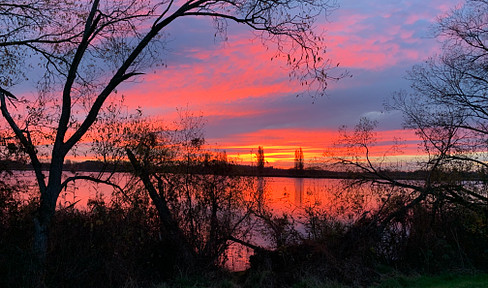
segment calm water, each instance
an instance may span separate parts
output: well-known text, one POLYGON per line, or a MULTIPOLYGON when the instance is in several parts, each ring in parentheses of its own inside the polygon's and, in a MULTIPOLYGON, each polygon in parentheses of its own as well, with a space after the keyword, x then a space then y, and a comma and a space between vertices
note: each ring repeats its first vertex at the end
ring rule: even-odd
MULTIPOLYGON (((308 216, 306 212, 308 208, 312 208, 319 213, 325 213, 330 216, 345 222, 353 221, 366 210, 376 208, 378 201, 376 195, 369 187, 363 188, 359 188, 347 189, 347 182, 339 179, 290 178, 280 177, 270 177, 257 180, 258 193, 263 193, 263 201, 275 216, 279 217, 285 214, 293 218, 296 230, 303 233, 306 237, 306 230, 303 224, 306 220, 308 216)), ((229 260, 226 267, 234 271, 244 270, 250 267, 249 258, 254 251, 236 244, 230 246, 229 251, 229 260)), ((254 238, 254 243, 266 247, 270 243, 258 236, 254 238)))
MULTIPOLYGON (((326 209, 330 212, 341 212, 341 214, 356 202, 359 204, 363 204, 367 202, 376 201, 367 198, 371 191, 368 189, 350 191, 344 188, 343 180, 335 179, 297 178, 275 177, 256 178, 256 183, 255 188, 262 201, 277 214, 287 213, 292 214, 304 208, 313 206, 326 209)), ((87 207, 88 200, 93 199, 103 199, 107 204, 112 197, 114 188, 105 184, 99 184, 84 180, 78 180, 75 182, 70 182, 66 189, 62 191, 58 200, 58 206, 66 206, 73 205, 79 209, 83 209, 87 207)), ((31 193, 37 192, 33 172, 16 172, 16 177, 32 183, 31 193)), ((120 173, 113 176, 112 180, 117 183, 122 187, 127 184, 127 175, 120 173)), ((64 178, 73 176, 74 174, 67 172, 64 178)), ((83 175, 90 175, 87 172, 83 175)))
MULTIPOLYGON (((259 198, 273 214, 279 217, 285 214, 293 217, 296 221, 297 230, 306 230, 301 226, 300 221, 306 218, 306 209, 312 207, 347 222, 353 220, 366 209, 372 208, 378 203, 370 189, 364 190, 350 190, 346 189, 342 180, 334 179, 326 179, 267 177, 255 179, 255 190, 259 198)), ((80 209, 86 208, 89 199, 103 199, 107 204, 110 200, 114 189, 107 185, 84 181, 73 182, 61 194, 57 204, 62 207, 73 205, 80 209)), ((253 252, 238 244, 233 244, 229 247, 228 254, 229 258, 226 265, 230 269, 235 271, 247 269, 249 265, 249 257, 253 252)), ((127 182, 127 175, 120 173, 113 180, 118 181, 119 185, 124 186, 127 182)), ((33 174, 29 172, 19 172, 19 176, 27 180, 34 180, 33 174)), ((264 239, 257 235, 253 240, 256 244, 267 246, 264 239)), ((74 176, 68 172, 65 177, 74 176)))

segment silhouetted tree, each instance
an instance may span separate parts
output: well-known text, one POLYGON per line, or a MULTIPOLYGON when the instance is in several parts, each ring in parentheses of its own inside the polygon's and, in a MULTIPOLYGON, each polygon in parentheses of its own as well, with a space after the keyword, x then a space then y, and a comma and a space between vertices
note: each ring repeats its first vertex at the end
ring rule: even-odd
POLYGON ((487 206, 488 198, 484 188, 486 184, 486 153, 488 149, 488 99, 487 95, 488 87, 488 32, 486 28, 488 24, 488 1, 470 0, 464 6, 456 8, 447 15, 439 19, 437 27, 438 35, 443 44, 441 53, 428 59, 425 63, 414 66, 408 75, 413 91, 412 93, 402 92, 396 94, 390 108, 397 109, 403 112, 406 128, 415 130, 417 134, 423 141, 423 147, 429 159, 424 164, 424 169, 432 172, 428 180, 431 184, 436 180, 440 195, 451 201, 461 203, 468 206, 487 206), (474 172, 477 176, 475 181, 465 182, 474 172))
POLYGON ((387 105, 389 109, 396 109, 403 112, 405 128, 414 130, 421 139, 427 159, 419 163, 424 173, 424 181, 410 185, 392 178, 383 165, 388 162, 378 159, 372 159, 371 148, 376 141, 374 132, 375 122, 363 118, 352 134, 345 135, 342 145, 355 152, 341 160, 345 163, 350 164, 370 177, 367 181, 411 189, 416 192, 415 202, 422 201, 431 196, 437 206, 445 202, 460 204, 473 208, 486 207, 488 200, 485 190, 486 184, 486 153, 488 149, 488 117, 487 106, 488 76, 486 68, 488 64, 487 32, 485 27, 488 23, 488 1, 471 0, 439 19, 437 26, 438 37, 443 44, 441 53, 428 59, 425 63, 414 66, 407 76, 411 82, 412 92, 401 91, 395 94, 392 102, 387 105))
POLYGON ((34 169, 40 193, 39 209, 35 219, 35 238, 33 247, 41 267, 45 261, 48 249, 48 231, 62 187, 67 184, 62 175, 65 157, 86 134, 96 121, 97 117, 108 97, 116 92, 121 83, 133 79, 151 65, 160 65, 161 61, 155 61, 165 41, 159 41, 168 26, 181 17, 209 17, 215 22, 218 31, 223 32, 227 26, 226 21, 241 23, 258 32, 262 38, 276 44, 278 54, 287 57, 293 75, 305 83, 318 85, 319 92, 325 88, 328 80, 333 78, 329 72, 330 62, 323 59, 321 55, 324 51, 321 37, 312 31, 313 23, 318 16, 331 8, 329 1, 315 1, 309 0, 293 1, 243 0, 229 1, 225 0, 175 1, 170 0, 152 1, 127 0, 117 1, 72 1, 56 0, 50 1, 22 0, 18 1, 1 1, 0 6, 0 109, 4 118, 27 153, 34 169), (11 111, 18 105, 16 93, 12 89, 14 84, 23 84, 33 75, 42 75, 35 86, 39 89, 38 100, 25 107, 26 114, 18 117, 11 111), (45 172, 41 169, 40 152, 45 152, 49 160, 49 171, 45 172), (40 151, 38 145, 49 142, 47 151, 40 151), (25 59, 33 59, 31 63, 26 63, 25 59))
MULTIPOLYGON (((430 155, 422 170, 416 171, 413 178, 406 180, 399 176, 406 174, 388 160, 388 151, 380 154, 375 146, 378 146, 377 135, 375 131, 376 122, 363 118, 353 131, 343 129, 339 155, 336 159, 351 173, 346 182, 349 191, 362 191, 361 187, 366 187, 368 194, 361 192, 360 199, 370 199, 372 206, 363 208, 363 214, 355 222, 348 233, 354 243, 368 240, 370 247, 377 244, 379 255, 387 261, 409 264, 424 269, 431 269, 429 261, 443 269, 450 265, 458 265, 463 268, 467 262, 480 258, 479 247, 485 246, 487 234, 486 229, 486 205, 483 199, 484 195, 475 195, 484 189, 484 179, 461 170, 454 165, 446 165, 443 158, 430 155), (416 255, 422 254, 427 248, 430 252, 428 256, 419 261, 416 255), (468 235, 461 241, 458 235, 468 235)), ((389 151, 399 148, 394 146, 389 151)))
POLYGON ((295 169, 298 170, 303 170, 304 168, 304 157, 303 152, 301 146, 300 148, 295 150, 295 160, 294 158, 295 164, 295 169))
POLYGON ((378 197, 381 204, 378 211, 374 212, 378 215, 374 219, 375 224, 379 225, 381 231, 396 218, 402 218, 411 209, 426 199, 429 195, 434 193, 434 188, 430 181, 404 181, 397 179, 389 172, 395 168, 387 159, 389 151, 384 151, 375 155, 372 151, 377 144, 377 134, 375 130, 377 122, 366 118, 361 118, 359 123, 351 131, 344 127, 341 128, 341 137, 337 144, 340 149, 337 155, 331 155, 334 162, 342 164, 342 168, 349 172, 351 176, 349 185, 358 187, 362 185, 366 185, 372 189, 382 192, 378 197), (399 200, 398 193, 402 198, 402 204, 398 210, 387 211, 383 210, 390 202, 399 200))
POLYGON ((488 89, 488 79, 486 71, 488 64, 488 46, 485 27, 488 23, 488 1, 472 0, 439 19, 437 27, 439 37, 443 43, 442 53, 429 59, 423 64, 417 65, 408 73, 413 92, 408 93, 404 91, 395 94, 392 103, 388 103, 388 108, 402 110, 406 129, 415 129, 422 142, 426 160, 418 163, 421 173, 416 177, 421 177, 421 181, 399 181, 390 171, 396 168, 381 155, 373 155, 372 148, 376 144, 375 121, 362 119, 352 132, 345 130, 340 145, 347 151, 339 160, 357 174, 356 183, 372 185, 379 187, 390 187, 392 192, 381 200, 389 203, 397 201, 402 204, 395 209, 390 205, 385 204, 390 210, 383 210, 376 219, 384 227, 391 221, 402 218, 420 204, 428 204, 436 214, 443 207, 449 207, 461 205, 475 211, 486 211, 488 200, 486 193, 486 153, 488 149, 488 114, 485 108, 488 104, 486 93, 488 89))
POLYGON ((249 197, 251 183, 248 178, 231 175, 232 166, 227 161, 225 153, 212 153, 203 149, 204 142, 200 124, 198 119, 186 113, 176 128, 154 127, 154 123, 138 122, 128 134, 121 136, 127 139, 123 147, 118 147, 125 150, 137 176, 141 181, 155 206, 161 223, 161 229, 166 249, 174 253, 171 257, 175 259, 180 268, 190 268, 199 260, 201 265, 216 264, 222 259, 230 240, 242 242, 248 235, 248 230, 252 226, 247 226, 251 209, 254 204, 249 197), (164 167, 170 167, 167 172, 164 167))
POLYGON ((263 171, 265 164, 265 159, 264 150, 262 146, 259 146, 256 154, 257 162, 257 169, 259 174, 261 174, 263 171))

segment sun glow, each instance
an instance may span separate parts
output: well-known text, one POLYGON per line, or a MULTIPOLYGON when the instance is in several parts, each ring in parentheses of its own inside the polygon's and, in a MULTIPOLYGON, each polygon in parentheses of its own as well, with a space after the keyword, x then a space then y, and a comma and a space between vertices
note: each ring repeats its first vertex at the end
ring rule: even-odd
MULTIPOLYGON (((248 164, 255 164, 257 150, 260 145, 264 148, 265 160, 268 166, 272 166, 278 168, 294 168, 295 154, 296 149, 302 148, 305 162, 305 167, 319 167, 324 163, 330 160, 330 154, 337 158, 347 157, 348 155, 340 143, 340 133, 336 131, 295 129, 267 129, 245 134, 234 135, 235 141, 220 142, 216 147, 220 150, 225 150, 229 158, 234 160, 239 163, 248 164)), ((407 130, 398 130, 394 131, 377 131, 377 142, 371 143, 370 148, 373 157, 380 158, 389 158, 395 162, 401 162, 414 157, 419 154, 418 147, 419 141, 414 132, 407 130)))

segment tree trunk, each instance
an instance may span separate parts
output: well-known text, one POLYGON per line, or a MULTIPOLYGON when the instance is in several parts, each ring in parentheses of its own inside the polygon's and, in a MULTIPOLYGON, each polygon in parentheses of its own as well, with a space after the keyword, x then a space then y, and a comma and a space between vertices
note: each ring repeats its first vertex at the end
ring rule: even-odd
POLYGON ((40 267, 44 266, 46 260, 47 254, 48 236, 48 232, 50 221, 51 220, 41 216, 36 216, 34 219, 34 237, 33 250, 37 259, 36 259, 40 267))
POLYGON ((57 199, 61 190, 62 166, 63 160, 58 161, 52 160, 50 170, 48 185, 47 185, 45 190, 41 191, 40 200, 40 204, 37 211, 37 214, 34 218, 34 229, 33 250, 35 257, 34 272, 36 285, 40 287, 44 286, 43 282, 48 254, 49 234, 50 225, 55 213, 57 199))
POLYGON ((175 220, 167 204, 166 199, 160 196, 150 179, 149 175, 145 168, 140 164, 131 150, 127 149, 126 151, 129 159, 136 173, 140 178, 149 194, 151 199, 157 210, 161 223, 161 231, 165 238, 165 248, 173 253, 176 258, 176 264, 190 268, 195 264, 196 257, 194 251, 189 244, 183 232, 175 220))
POLYGON ((43 197, 41 195, 41 201, 38 210, 37 214, 34 219, 34 229, 33 250, 35 258, 33 269, 33 277, 34 284, 38 287, 44 287, 44 280, 47 256, 48 250, 49 230, 50 224, 54 214, 55 210, 55 204, 53 205, 43 197))

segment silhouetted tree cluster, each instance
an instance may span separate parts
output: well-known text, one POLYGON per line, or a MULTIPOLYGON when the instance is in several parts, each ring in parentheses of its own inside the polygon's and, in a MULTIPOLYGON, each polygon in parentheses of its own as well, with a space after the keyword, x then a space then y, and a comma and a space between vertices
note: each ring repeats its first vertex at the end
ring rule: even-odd
POLYGON ((228 162, 226 152, 212 152, 204 149, 205 142, 202 131, 202 119, 186 110, 179 110, 180 120, 168 127, 157 121, 152 121, 139 117, 133 117, 124 125, 119 122, 117 132, 97 143, 94 150, 104 159, 113 159, 110 161, 121 161, 125 157, 107 157, 106 154, 119 155, 126 154, 133 168, 132 172, 135 177, 132 181, 136 187, 144 187, 133 192, 127 191, 123 193, 147 193, 157 212, 163 237, 165 250, 174 253, 175 267, 182 269, 194 269, 198 265, 217 265, 224 261, 227 247, 236 239, 240 242, 247 241, 251 209, 255 204, 253 198, 248 194, 253 182, 251 178, 238 176, 232 173, 232 165, 228 162))

